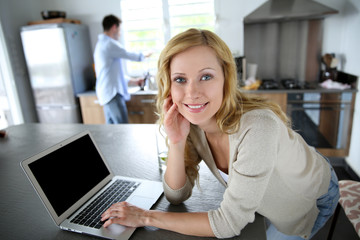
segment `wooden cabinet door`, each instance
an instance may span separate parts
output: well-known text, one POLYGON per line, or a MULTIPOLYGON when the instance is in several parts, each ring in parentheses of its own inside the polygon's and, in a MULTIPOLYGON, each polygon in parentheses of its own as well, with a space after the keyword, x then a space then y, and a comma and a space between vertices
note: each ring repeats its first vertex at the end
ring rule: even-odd
POLYGON ((129 123, 156 123, 157 120, 155 102, 155 95, 132 95, 131 100, 127 103, 128 113, 129 123))
POLYGON ((287 107, 287 93, 248 93, 253 95, 261 97, 274 102, 278 104, 285 113, 286 113, 287 107))
POLYGON ((99 103, 96 95, 92 95, 84 95, 79 97, 80 101, 81 108, 81 112, 84 124, 105 124, 105 118, 103 108, 99 103))

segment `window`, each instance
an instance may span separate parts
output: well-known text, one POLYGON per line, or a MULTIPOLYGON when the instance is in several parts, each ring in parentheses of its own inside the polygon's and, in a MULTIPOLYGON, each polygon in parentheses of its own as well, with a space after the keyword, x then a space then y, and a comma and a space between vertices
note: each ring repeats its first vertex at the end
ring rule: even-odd
POLYGON ((214 0, 125 0, 121 0, 121 18, 123 22, 121 26, 121 33, 123 37, 125 47, 130 51, 153 52, 152 56, 143 62, 128 62, 128 66, 129 74, 135 76, 142 76, 149 70, 153 75, 156 71, 157 61, 160 53, 163 48, 169 39, 179 33, 191 27, 205 29, 213 31, 215 25, 214 0))
POLYGON ((215 20, 214 9, 214 4, 213 0, 168 0, 170 27, 171 37, 191 27, 205 29, 209 30, 214 31, 215 20))
POLYGON ((13 73, 11 69, 8 51, 6 46, 4 33, 3 31, 1 21, 0 24, 0 130, 14 124, 20 124, 24 122, 23 116, 21 110, 19 99, 14 82, 14 78, 13 73))

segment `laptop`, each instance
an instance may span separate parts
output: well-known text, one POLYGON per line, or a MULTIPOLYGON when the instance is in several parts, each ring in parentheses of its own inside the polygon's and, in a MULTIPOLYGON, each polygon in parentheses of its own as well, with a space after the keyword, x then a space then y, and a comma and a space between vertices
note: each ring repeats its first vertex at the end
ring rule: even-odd
POLYGON ((103 227, 103 222, 100 222, 101 214, 110 206, 116 202, 125 201, 145 209, 150 209, 152 205, 156 202, 163 192, 163 188, 161 182, 119 176, 115 176, 110 169, 89 131, 84 131, 61 142, 21 162, 21 166, 55 223, 60 229, 111 239, 128 239, 136 228, 127 227, 117 224, 113 224, 106 228, 103 227), (106 196, 109 192, 116 196, 106 196), (95 210, 89 209, 94 206, 95 210))

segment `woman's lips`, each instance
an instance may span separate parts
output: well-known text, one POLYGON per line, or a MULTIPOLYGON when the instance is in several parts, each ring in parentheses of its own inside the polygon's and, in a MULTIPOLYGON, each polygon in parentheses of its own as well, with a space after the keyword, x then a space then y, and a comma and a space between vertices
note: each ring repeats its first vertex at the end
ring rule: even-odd
POLYGON ((192 112, 199 112, 203 111, 206 107, 208 103, 208 102, 204 104, 183 104, 192 112))

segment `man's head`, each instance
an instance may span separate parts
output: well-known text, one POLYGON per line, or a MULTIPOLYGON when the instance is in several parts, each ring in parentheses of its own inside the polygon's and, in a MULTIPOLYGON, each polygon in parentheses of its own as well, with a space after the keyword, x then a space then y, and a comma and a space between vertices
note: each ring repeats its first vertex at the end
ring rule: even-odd
POLYGON ((120 32, 120 25, 122 21, 117 17, 113 15, 108 15, 106 16, 105 16, 102 23, 103 27, 104 33, 110 37, 117 40, 119 38, 120 32))

